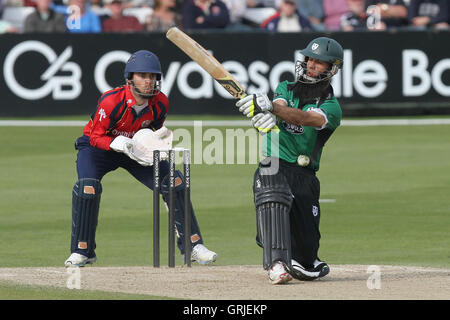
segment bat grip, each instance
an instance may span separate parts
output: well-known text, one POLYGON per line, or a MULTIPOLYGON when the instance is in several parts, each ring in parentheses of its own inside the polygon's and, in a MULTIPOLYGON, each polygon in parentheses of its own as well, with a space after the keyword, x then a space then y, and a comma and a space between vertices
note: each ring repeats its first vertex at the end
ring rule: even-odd
POLYGON ((280 130, 276 124, 271 130, 274 130, 275 133, 279 134, 280 130))

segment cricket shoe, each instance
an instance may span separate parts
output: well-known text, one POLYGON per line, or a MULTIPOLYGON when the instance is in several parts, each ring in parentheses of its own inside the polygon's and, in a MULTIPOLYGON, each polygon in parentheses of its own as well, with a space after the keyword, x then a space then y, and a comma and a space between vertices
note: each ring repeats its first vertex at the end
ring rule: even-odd
POLYGON ((96 262, 98 258, 94 255, 93 257, 89 258, 81 254, 76 253, 72 253, 69 258, 65 261, 65 267, 83 267, 87 264, 92 264, 96 262))
POLYGON ((291 275, 295 278, 299 280, 306 281, 310 281, 326 276, 330 270, 328 265, 324 262, 317 259, 315 260, 312 268, 306 268, 296 261, 297 260, 292 259, 292 268, 291 275))
POLYGON ((270 280, 272 284, 284 284, 292 280, 292 277, 287 270, 285 266, 281 261, 277 261, 269 268, 268 275, 270 280))
POLYGON ((208 249, 202 244, 197 244, 192 250, 191 256, 191 260, 197 262, 202 265, 206 265, 215 262, 217 258, 217 253, 214 252, 208 249))

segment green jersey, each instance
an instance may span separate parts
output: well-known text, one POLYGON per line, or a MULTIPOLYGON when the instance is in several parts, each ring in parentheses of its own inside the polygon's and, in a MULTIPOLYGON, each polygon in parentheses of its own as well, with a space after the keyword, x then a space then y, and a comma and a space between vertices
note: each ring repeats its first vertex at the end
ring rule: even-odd
POLYGON ((279 119, 277 123, 280 130, 278 134, 272 131, 265 135, 263 143, 263 154, 266 156, 272 156, 277 157, 291 163, 295 163, 300 155, 307 155, 310 159, 309 168, 318 171, 323 147, 325 143, 334 131, 340 124, 342 116, 342 111, 338 102, 334 95, 330 85, 330 91, 325 99, 318 99, 317 103, 313 104, 306 104, 302 105, 298 98, 294 97, 293 90, 294 82, 283 81, 279 84, 274 94, 273 102, 280 99, 285 101, 288 107, 299 109, 303 111, 317 112, 323 114, 327 120, 326 124, 321 128, 306 126, 299 126, 291 124, 279 119))

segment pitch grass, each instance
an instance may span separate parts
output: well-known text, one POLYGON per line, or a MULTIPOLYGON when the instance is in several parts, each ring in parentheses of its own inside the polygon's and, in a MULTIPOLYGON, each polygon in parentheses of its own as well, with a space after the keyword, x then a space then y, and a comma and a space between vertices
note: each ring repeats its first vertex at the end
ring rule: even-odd
POLYGON ((134 294, 114 293, 92 290, 80 290, 40 286, 22 285, 12 284, 4 281, 0 281, 0 300, 81 300, 162 300, 160 299, 168 300, 172 300, 171 298, 139 294, 134 294))
MULTIPOLYGON (((450 134, 450 126, 389 126, 385 127, 340 127, 327 144, 318 175, 321 181, 321 199, 336 199, 335 203, 322 203, 320 257, 331 264, 380 264, 450 267, 450 240, 448 236, 450 221, 450 134)), ((61 266, 69 254, 71 222, 71 190, 76 180, 74 140, 81 134, 81 128, 31 127, 0 127, 0 145, 4 146, 0 158, 0 244, 0 267, 22 267, 61 266)), ((261 251, 255 244, 255 220, 251 189, 255 165, 192 165, 192 198, 201 230, 207 246, 219 253, 218 265, 261 264, 261 251)), ((98 266, 152 266, 152 193, 120 168, 105 176, 97 237, 98 266)), ((167 219, 162 206, 161 245, 162 264, 167 264, 167 219)), ((9 289, 4 284, 0 291, 21 292, 32 299, 35 294, 29 288, 9 289)), ((181 258, 177 255, 176 263, 181 265, 181 258)))

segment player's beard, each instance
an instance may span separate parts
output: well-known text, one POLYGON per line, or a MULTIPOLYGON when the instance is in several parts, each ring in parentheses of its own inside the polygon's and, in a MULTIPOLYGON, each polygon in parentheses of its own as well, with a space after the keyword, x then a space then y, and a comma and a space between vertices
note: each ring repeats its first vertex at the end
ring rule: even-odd
POLYGON ((330 82, 329 80, 325 80, 315 83, 306 83, 297 81, 294 86, 293 91, 294 97, 299 98, 301 104, 311 103, 315 103, 317 99, 321 97, 326 94, 328 86, 329 86, 330 82))

